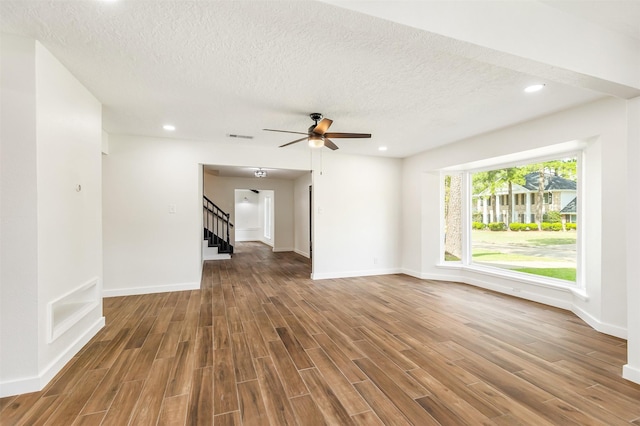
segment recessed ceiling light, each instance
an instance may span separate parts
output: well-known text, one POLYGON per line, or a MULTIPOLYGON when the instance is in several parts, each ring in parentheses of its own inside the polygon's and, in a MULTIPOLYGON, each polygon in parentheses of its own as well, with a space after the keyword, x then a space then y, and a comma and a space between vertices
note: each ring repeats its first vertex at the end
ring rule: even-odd
POLYGON ((175 131, 176 129, 176 127, 174 125, 166 124, 167 125, 163 125, 163 129, 167 131, 175 131))
POLYGON ((377 150, 382 151, 387 151, 387 147, 385 146, 381 146, 377 148, 379 149, 377 150))
POLYGON ((536 84, 528 86, 524 90, 525 92, 530 93, 536 92, 541 90, 546 86, 543 84, 536 84))

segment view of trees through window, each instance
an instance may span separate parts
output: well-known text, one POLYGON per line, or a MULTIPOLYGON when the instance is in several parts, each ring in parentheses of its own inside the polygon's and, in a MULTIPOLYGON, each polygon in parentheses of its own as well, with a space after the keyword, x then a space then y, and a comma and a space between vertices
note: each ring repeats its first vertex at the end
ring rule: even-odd
MULTIPOLYGON (((577 201, 577 157, 471 173, 471 218, 470 229, 471 263, 505 269, 516 272, 538 275, 575 282, 577 261, 576 239, 578 222, 577 201)), ((460 218, 463 205, 453 197, 456 177, 447 175, 445 179, 445 261, 459 260, 462 255, 451 242, 461 241, 461 232, 452 223, 460 218)))
POLYGON ((444 217, 445 239, 445 261, 459 261, 462 256, 462 184, 462 174, 456 174, 454 175, 446 175, 444 181, 444 217))

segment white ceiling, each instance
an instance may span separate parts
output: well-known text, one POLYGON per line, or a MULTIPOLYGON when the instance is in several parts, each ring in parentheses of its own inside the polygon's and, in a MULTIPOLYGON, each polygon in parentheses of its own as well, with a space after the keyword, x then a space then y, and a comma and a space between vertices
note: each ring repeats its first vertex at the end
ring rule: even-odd
MULTIPOLYGON (((3 32, 38 38, 103 104, 103 126, 108 133, 213 141, 274 147, 298 138, 294 135, 264 132, 263 128, 305 131, 312 123, 307 114, 317 111, 334 120, 331 131, 373 133, 373 139, 336 139, 341 152, 402 158, 447 143, 588 102, 604 96, 598 92, 544 80, 536 76, 457 55, 455 48, 448 49, 441 36, 319 2, 309 1, 79 1, 4 1, 0 1, 0 26, 3 32), (547 83, 545 90, 535 95, 525 95, 521 89, 534 82, 547 83), (174 124, 178 129, 170 134, 161 129, 164 123, 174 124), (227 134, 250 135, 254 139, 227 138, 227 134), (386 153, 378 152, 377 146, 388 146, 386 153)), ((576 5, 599 2, 559 1, 557 7, 598 23, 638 37, 640 12, 633 12, 637 0, 619 2, 633 5, 613 12, 599 4, 583 9, 576 5)), ((302 143, 282 149, 309 149, 302 143)))
POLYGON ((640 1, 636 0, 593 0, 587 1, 565 0, 548 0, 543 3, 572 15, 580 17, 595 24, 616 32, 626 35, 635 39, 640 40, 640 1))

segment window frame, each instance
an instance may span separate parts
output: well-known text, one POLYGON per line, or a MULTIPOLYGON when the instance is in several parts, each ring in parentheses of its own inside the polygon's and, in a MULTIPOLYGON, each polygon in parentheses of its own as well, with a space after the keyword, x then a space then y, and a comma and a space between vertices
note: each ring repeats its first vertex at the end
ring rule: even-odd
POLYGON ((441 220, 440 261, 436 266, 440 268, 459 269, 535 285, 543 287, 568 289, 581 294, 585 293, 586 285, 583 271, 585 250, 584 245, 586 228, 585 224, 586 220, 583 210, 585 191, 584 185, 585 179, 584 173, 586 162, 586 143, 575 141, 579 143, 571 149, 555 151, 547 154, 527 156, 526 154, 509 161, 500 161, 500 157, 493 160, 487 160, 480 168, 472 165, 462 165, 440 170, 440 216, 441 220), (506 269, 479 264, 472 261, 471 223, 472 215, 472 196, 471 174, 479 172, 555 160, 574 156, 577 160, 577 188, 576 192, 577 200, 576 259, 576 278, 575 282, 537 275, 511 271, 506 269), (444 261, 444 176, 453 174, 462 174, 462 204, 461 219, 466 226, 461 226, 462 254, 460 261, 444 261))

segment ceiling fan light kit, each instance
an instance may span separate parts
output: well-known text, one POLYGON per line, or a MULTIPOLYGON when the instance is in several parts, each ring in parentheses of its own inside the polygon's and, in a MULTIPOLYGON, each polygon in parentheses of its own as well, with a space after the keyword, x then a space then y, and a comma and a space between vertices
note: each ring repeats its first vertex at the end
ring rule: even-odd
POLYGON ((309 146, 313 148, 319 148, 324 146, 324 141, 322 137, 313 135, 308 137, 308 142, 309 146))
POLYGON ((325 118, 319 113, 311 113, 310 118, 314 121, 314 125, 310 126, 306 133, 286 130, 264 129, 263 130, 268 131, 306 135, 305 137, 289 142, 280 146, 283 147, 306 140, 307 140, 310 147, 318 148, 325 146, 330 149, 337 150, 338 146, 328 138, 371 138, 371 134, 359 133, 331 133, 327 131, 333 122, 332 120, 325 118))

